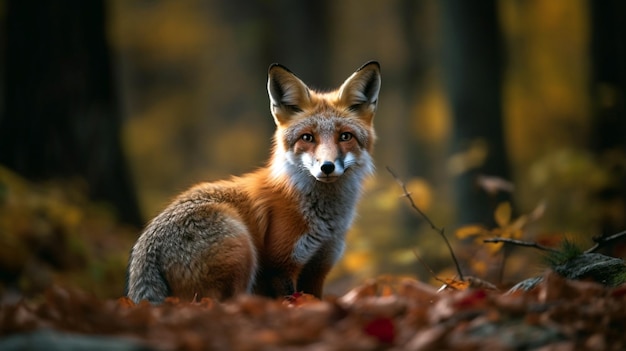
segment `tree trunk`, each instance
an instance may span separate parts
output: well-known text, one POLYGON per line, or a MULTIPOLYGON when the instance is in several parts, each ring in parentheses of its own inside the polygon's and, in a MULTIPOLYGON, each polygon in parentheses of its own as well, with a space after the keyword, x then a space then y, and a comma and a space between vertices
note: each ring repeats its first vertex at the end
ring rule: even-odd
POLYGON ((591 87, 593 122, 592 150, 596 153, 609 169, 611 181, 598 195, 601 202, 600 227, 603 235, 610 235, 622 230, 626 227, 626 168, 623 161, 626 155, 626 4, 623 0, 608 0, 604 1, 591 1, 591 48, 592 72, 591 87))
POLYGON ((300 2, 287 0, 279 0, 271 3, 267 1, 263 9, 267 27, 265 41, 266 52, 264 54, 269 62, 277 62, 286 66, 311 87, 319 89, 332 89, 337 82, 330 82, 330 33, 331 19, 329 15, 329 0, 307 1, 300 2))
MULTIPOLYGON (((503 134, 501 89, 502 71, 502 54, 500 30, 498 25, 496 1, 492 0, 444 0, 441 7, 443 31, 443 58, 444 80, 452 111, 454 124, 453 139, 453 153, 463 153, 477 143, 487 146, 487 157, 482 163, 465 168, 457 177, 455 191, 457 199, 457 224, 478 223, 493 225, 493 209, 498 202, 510 199, 510 194, 502 192, 490 197, 476 182, 480 175, 498 176, 505 179, 509 177, 509 168, 503 134)), ((471 161, 466 156, 465 161, 471 161)))
POLYGON ((105 35, 105 10, 103 1, 64 0, 60 2, 19 0, 6 3, 5 107, 0 117, 0 163, 33 180, 73 177, 80 177, 88 183, 90 195, 93 199, 110 203, 116 208, 120 219, 133 224, 140 224, 141 220, 132 184, 126 166, 120 142, 120 116, 118 112, 116 89, 110 64, 110 54, 105 35))

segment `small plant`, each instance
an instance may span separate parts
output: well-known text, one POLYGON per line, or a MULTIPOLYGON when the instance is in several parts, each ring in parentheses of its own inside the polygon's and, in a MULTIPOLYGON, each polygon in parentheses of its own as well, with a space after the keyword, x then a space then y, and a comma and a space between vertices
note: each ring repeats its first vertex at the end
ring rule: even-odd
POLYGON ((549 251, 545 258, 546 263, 551 267, 555 267, 561 265, 578 257, 584 253, 584 252, 575 242, 568 238, 564 238, 561 242, 558 249, 549 251))

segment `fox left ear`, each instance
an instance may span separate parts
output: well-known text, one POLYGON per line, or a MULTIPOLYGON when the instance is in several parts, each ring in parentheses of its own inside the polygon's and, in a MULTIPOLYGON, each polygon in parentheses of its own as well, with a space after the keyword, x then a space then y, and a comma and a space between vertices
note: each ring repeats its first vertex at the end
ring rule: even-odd
POLYGON ((356 111, 364 109, 371 114, 371 118, 377 107, 378 97, 381 84, 380 66, 378 62, 374 61, 370 61, 365 64, 350 76, 342 85, 339 90, 339 100, 350 109, 356 111))
POLYGON ((310 102, 310 95, 309 88, 303 82, 284 66, 274 63, 269 67, 268 74, 268 82, 267 87, 271 104, 270 108, 277 124, 281 124, 287 122, 306 107, 310 102))

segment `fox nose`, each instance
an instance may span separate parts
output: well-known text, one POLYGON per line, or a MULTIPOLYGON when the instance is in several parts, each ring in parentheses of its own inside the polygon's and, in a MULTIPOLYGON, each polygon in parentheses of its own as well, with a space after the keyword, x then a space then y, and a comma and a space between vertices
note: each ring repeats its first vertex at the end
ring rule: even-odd
POLYGON ((324 174, 329 175, 335 170, 335 166, 333 162, 327 161, 325 161, 321 166, 321 170, 324 174))

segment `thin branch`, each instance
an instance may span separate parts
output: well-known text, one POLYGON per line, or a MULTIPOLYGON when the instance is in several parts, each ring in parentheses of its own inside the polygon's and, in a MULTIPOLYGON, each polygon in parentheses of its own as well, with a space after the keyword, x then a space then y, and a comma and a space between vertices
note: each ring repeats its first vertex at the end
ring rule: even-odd
POLYGON ((596 242, 596 244, 590 248, 585 251, 584 253, 589 253, 594 252, 603 247, 609 244, 613 241, 621 238, 625 236, 626 236, 626 230, 621 232, 620 232, 607 237, 600 237, 592 239, 596 242))
POLYGON ((482 241, 485 243, 502 243, 526 247, 532 247, 540 250, 552 252, 559 252, 558 250, 545 246, 539 244, 535 242, 531 242, 518 240, 507 238, 489 238, 482 241))
MULTIPOLYGON (((531 242, 512 239, 506 238, 491 238, 482 240, 485 243, 503 243, 510 244, 518 246, 531 247, 539 249, 544 251, 555 252, 560 252, 559 250, 541 245, 535 242, 531 242)), ((609 245, 614 241, 626 236, 626 230, 607 237, 598 237, 593 239, 596 244, 590 248, 584 251, 584 253, 591 253, 596 251, 605 246, 609 245)))
POLYGON ((386 168, 387 170, 401 187, 403 191, 404 195, 403 196, 407 198, 411 206, 422 218, 428 222, 432 229, 436 231, 443 239, 449 251, 454 263, 460 279, 462 282, 464 279, 460 266, 452 248, 447 238, 444 233, 444 229, 436 226, 424 212, 419 209, 407 189, 405 184, 394 172, 388 165, 386 168))
POLYGON ((429 272, 434 279, 444 284, 448 284, 446 281, 438 277, 436 273, 433 271, 431 267, 426 264, 424 260, 420 257, 416 250, 412 250, 415 255, 417 259, 429 272))

